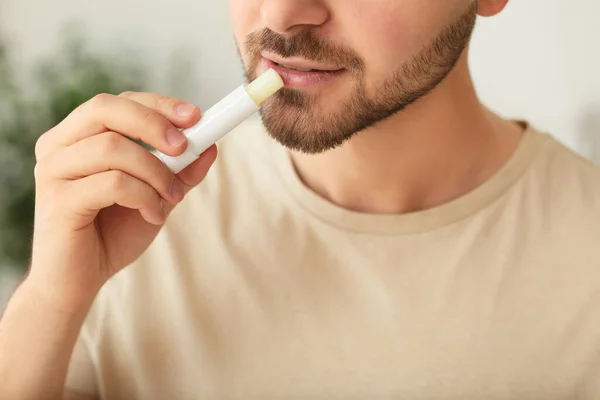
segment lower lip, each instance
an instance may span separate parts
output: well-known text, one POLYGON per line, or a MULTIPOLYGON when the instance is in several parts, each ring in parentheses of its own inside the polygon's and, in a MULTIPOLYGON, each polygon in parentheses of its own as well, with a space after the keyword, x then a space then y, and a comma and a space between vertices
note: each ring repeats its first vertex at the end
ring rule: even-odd
POLYGON ((274 69, 282 78, 286 88, 307 88, 328 83, 344 74, 345 70, 344 69, 333 71, 317 71, 305 72, 289 69, 279 65, 268 59, 263 59, 266 69, 274 69))

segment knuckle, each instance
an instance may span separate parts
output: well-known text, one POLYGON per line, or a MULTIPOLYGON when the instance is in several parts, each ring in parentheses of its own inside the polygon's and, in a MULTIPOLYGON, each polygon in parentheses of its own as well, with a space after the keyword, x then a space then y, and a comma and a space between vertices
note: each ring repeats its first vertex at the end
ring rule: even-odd
POLYGON ((152 124, 152 122, 155 122, 157 116, 155 112, 154 111, 150 109, 145 109, 142 116, 142 122, 145 123, 152 124))
POLYGON ((38 181, 42 180, 43 176, 43 173, 45 169, 40 163, 41 162, 37 162, 34 167, 33 171, 34 177, 35 180, 38 181))
POLYGON ((129 98, 134 96, 135 94, 135 92, 131 91, 125 91, 121 93, 117 96, 122 97, 129 98))
POLYGON ((42 134, 37 140, 35 144, 34 151, 34 153, 37 161, 38 160, 45 154, 46 145, 46 141, 45 134, 42 134))
POLYGON ((167 126, 167 121, 162 117, 158 113, 151 109, 146 109, 142 117, 142 124, 151 128, 151 130, 155 132, 155 134, 160 135, 166 130, 167 126))
POLYGON ((111 154, 117 151, 122 145, 124 138, 119 134, 115 132, 107 132, 102 135, 102 145, 100 146, 100 150, 102 154, 111 154))
POLYGON ((122 171, 115 170, 110 172, 109 181, 109 186, 111 190, 118 193, 124 191, 127 185, 128 181, 128 175, 122 171))
POLYGON ((100 93, 91 98, 88 102, 91 107, 96 108, 103 108, 112 100, 113 96, 113 95, 106 93, 100 93))
POLYGON ((164 191, 168 193, 169 189, 170 189, 171 183, 175 175, 169 170, 161 164, 157 165, 151 168, 151 172, 152 172, 151 176, 156 178, 155 184, 157 188, 164 191))
POLYGON ((172 98, 162 95, 157 95, 155 105, 156 109, 164 109, 168 108, 172 105, 173 105, 174 100, 172 98))

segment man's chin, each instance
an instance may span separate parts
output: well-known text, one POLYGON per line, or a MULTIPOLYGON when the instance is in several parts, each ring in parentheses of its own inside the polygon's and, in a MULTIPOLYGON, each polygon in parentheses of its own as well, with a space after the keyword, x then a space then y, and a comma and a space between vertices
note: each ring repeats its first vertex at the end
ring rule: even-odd
POLYGON ((335 124, 331 125, 332 121, 324 121, 322 114, 315 114, 304 109, 299 109, 292 106, 278 106, 274 103, 272 103, 273 108, 269 107, 264 107, 261 111, 262 122, 270 136, 282 145, 292 150, 303 153, 310 154, 318 154, 332 149, 341 145, 348 137, 335 128, 335 124))

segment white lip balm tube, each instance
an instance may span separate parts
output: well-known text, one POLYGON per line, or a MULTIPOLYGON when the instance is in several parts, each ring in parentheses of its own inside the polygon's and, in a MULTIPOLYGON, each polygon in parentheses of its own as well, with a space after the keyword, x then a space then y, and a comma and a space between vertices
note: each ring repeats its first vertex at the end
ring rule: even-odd
POLYGON ((200 121, 195 125, 181 131, 188 138, 188 147, 184 153, 174 158, 157 151, 152 152, 174 173, 178 173, 195 161, 202 153, 236 127, 259 110, 260 105, 284 86, 284 82, 276 71, 270 69, 247 85, 242 85, 204 113, 200 121))

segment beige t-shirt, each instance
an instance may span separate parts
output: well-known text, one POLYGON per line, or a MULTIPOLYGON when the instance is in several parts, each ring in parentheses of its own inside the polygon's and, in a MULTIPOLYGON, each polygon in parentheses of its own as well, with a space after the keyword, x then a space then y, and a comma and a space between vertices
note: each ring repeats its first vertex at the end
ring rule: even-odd
POLYGON ((338 208, 307 189, 297 177, 286 151, 265 134, 259 122, 248 122, 221 142, 220 157, 205 182, 186 197, 148 251, 132 266, 120 273, 103 288, 82 330, 66 386, 112 399, 600 399, 600 170, 551 138, 529 127, 511 160, 485 184, 456 200, 436 208, 404 215, 367 215, 338 208))

